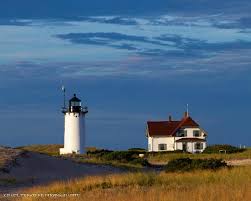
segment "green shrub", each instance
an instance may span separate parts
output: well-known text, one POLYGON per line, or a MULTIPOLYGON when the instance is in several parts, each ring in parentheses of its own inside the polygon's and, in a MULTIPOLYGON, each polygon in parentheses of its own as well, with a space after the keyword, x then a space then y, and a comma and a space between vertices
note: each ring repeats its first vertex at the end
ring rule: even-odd
POLYGON ((174 172, 179 171, 183 172, 184 171, 188 171, 200 169, 208 169, 215 170, 223 167, 227 167, 227 164, 221 159, 198 159, 182 158, 178 158, 180 159, 175 159, 170 161, 165 167, 165 171, 170 172, 174 172))
POLYGON ((93 157, 97 157, 98 158, 103 156, 109 153, 113 152, 113 151, 102 149, 98 149, 100 150, 88 151, 87 150, 87 155, 93 157))
POLYGON ((123 162, 128 162, 132 160, 133 158, 134 153, 133 152, 123 151, 113 151, 115 152, 108 153, 103 156, 104 159, 107 160, 115 160, 123 162))
POLYGON ((138 152, 130 151, 113 151, 115 152, 111 152, 104 155, 103 156, 102 158, 105 160, 112 161, 117 161, 123 163, 141 164, 146 164, 146 160, 138 157, 138 152))
POLYGON ((139 157, 139 153, 143 153, 134 150, 130 151, 119 151, 101 150, 94 150, 96 151, 87 152, 87 155, 91 158, 96 158, 102 161, 107 162, 114 162, 136 164, 134 165, 139 164, 143 166, 149 165, 146 159, 140 158, 139 157))
POLYGON ((234 146, 228 145, 213 145, 206 147, 206 148, 203 153, 209 154, 214 153, 220 153, 220 151, 223 151, 223 153, 225 152, 229 154, 234 153, 244 152, 245 150, 246 149, 242 149, 234 146))

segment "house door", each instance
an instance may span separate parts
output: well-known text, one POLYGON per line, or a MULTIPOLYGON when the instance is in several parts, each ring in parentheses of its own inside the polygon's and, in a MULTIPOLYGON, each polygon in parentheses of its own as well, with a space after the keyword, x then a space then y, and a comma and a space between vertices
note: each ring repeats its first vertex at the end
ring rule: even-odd
POLYGON ((185 152, 187 152, 187 143, 183 143, 182 146, 182 150, 185 152))

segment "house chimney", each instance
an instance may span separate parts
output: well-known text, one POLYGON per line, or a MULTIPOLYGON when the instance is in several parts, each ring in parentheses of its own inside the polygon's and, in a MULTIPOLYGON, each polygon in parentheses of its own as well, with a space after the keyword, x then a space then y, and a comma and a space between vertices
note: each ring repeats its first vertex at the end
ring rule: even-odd
POLYGON ((172 117, 173 116, 169 115, 169 121, 172 121, 172 117))

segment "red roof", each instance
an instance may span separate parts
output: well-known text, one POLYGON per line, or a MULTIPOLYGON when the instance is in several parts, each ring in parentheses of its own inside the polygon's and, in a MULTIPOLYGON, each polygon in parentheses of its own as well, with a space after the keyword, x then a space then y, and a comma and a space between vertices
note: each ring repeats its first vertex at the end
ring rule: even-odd
POLYGON ((179 129, 182 128, 186 127, 193 128, 198 128, 199 126, 191 117, 187 116, 188 117, 184 117, 181 121, 148 121, 147 124, 149 135, 150 136, 174 136, 179 129))

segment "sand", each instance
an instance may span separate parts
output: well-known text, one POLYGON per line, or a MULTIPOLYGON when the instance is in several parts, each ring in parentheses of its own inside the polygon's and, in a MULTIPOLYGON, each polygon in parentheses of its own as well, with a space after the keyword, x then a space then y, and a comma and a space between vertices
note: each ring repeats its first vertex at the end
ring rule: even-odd
POLYGON ((16 184, 4 186, 0 184, 0 193, 14 192, 27 187, 49 183, 55 181, 61 180, 65 180, 93 175, 102 175, 114 173, 120 173, 126 170, 122 170, 122 169, 104 165, 98 165, 78 163, 74 162, 69 159, 65 159, 59 158, 37 153, 28 152, 17 159, 17 165, 11 168, 10 172, 6 173, 0 172, 0 178, 14 178, 18 181, 16 184))

